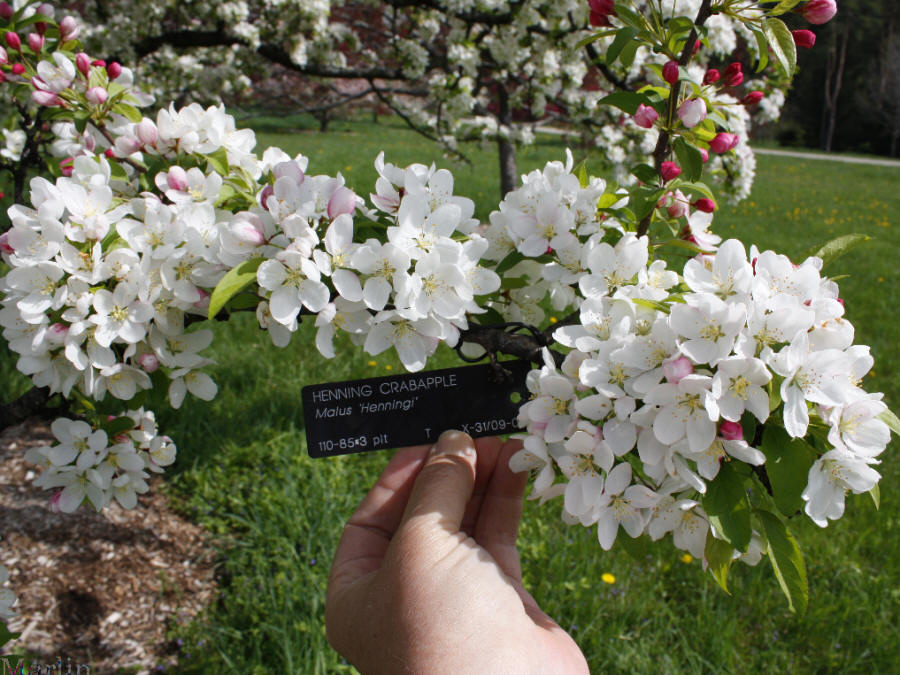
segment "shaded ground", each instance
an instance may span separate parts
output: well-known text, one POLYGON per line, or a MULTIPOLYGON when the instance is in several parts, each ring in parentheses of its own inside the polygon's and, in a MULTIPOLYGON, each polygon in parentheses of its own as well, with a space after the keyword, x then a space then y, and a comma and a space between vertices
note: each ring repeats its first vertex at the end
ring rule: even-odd
POLYGON ((214 551, 204 542, 202 530, 169 509, 166 498, 155 490, 155 483, 136 509, 128 512, 114 503, 102 515, 85 506, 74 514, 53 513, 48 506, 48 492, 29 485, 34 473, 23 457, 28 447, 47 443, 51 438, 49 427, 45 422, 29 422, 0 432, 0 561, 10 571, 10 586, 18 597, 17 616, 8 627, 23 634, 2 651, 28 654, 25 663, 65 664, 91 664, 91 673, 146 672, 174 664, 178 646, 167 640, 166 633, 171 624, 189 620, 214 599, 216 590, 213 578, 214 551))

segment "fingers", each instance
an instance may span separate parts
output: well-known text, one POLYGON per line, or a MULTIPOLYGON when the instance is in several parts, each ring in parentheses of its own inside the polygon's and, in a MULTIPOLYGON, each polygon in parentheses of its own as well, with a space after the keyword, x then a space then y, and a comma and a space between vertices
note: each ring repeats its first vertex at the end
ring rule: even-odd
POLYGON ((399 526, 415 480, 428 452, 428 445, 398 451, 388 464, 374 485, 349 520, 339 542, 332 567, 332 584, 337 575, 354 578, 378 569, 390 541, 399 526))
POLYGON ((523 507, 523 499, 527 478, 527 472, 515 473, 509 467, 509 461, 513 454, 521 449, 522 445, 520 440, 509 440, 498 449, 495 466, 483 497, 475 529, 475 539, 493 557, 504 572, 516 581, 521 581, 521 568, 516 543, 523 507))
POLYGON ((476 462, 476 452, 474 443, 468 435, 458 431, 448 431, 442 434, 426 458, 425 464, 415 482, 403 519, 404 523, 420 517, 435 518, 440 527, 450 533, 458 532, 474 486, 476 462))

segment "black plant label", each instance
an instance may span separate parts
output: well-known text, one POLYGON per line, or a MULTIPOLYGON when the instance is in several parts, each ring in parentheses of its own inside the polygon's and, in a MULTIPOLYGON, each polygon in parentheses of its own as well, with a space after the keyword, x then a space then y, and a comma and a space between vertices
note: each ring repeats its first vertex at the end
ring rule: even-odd
POLYGON ((518 408, 528 397, 524 379, 532 367, 527 361, 506 361, 495 365, 487 364, 307 386, 302 389, 302 400, 309 455, 314 458, 433 443, 446 430, 454 429, 462 431, 474 438, 518 432, 518 408))

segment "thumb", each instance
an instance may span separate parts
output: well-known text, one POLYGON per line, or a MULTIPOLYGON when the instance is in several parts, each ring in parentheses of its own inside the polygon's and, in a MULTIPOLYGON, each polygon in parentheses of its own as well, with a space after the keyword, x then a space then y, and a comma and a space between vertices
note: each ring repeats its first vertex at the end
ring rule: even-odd
POLYGON ((442 434, 427 456, 425 463, 413 487, 403 518, 402 524, 419 517, 435 518, 441 527, 452 533, 458 532, 474 486, 477 454, 473 440, 467 434, 457 431, 447 431, 442 434))

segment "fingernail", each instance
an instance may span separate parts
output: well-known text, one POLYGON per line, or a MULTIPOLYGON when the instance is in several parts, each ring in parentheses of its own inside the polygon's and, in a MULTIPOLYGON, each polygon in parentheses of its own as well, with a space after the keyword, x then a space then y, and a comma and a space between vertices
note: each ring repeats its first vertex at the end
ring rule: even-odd
POLYGON ((430 456, 443 455, 453 455, 465 458, 475 458, 476 452, 473 441, 469 435, 459 431, 453 430, 443 432, 438 440, 432 448, 429 454, 430 456))

